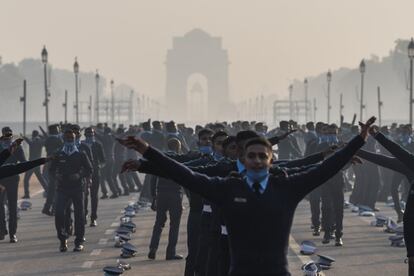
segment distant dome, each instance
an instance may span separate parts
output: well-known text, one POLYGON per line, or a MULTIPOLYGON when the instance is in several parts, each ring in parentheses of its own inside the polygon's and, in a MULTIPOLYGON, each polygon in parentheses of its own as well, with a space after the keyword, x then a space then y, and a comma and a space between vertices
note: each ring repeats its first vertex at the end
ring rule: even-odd
POLYGON ((204 31, 204 30, 197 28, 195 28, 184 35, 184 37, 190 37, 207 38, 211 38, 211 35, 204 31))

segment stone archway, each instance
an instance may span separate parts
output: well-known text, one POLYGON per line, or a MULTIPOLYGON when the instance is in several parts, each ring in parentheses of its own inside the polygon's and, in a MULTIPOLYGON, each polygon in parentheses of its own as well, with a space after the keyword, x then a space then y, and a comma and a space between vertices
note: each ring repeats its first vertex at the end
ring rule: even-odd
POLYGON ((207 101, 208 111, 207 118, 210 120, 219 120, 223 118, 227 112, 229 101, 228 68, 229 64, 227 51, 222 48, 220 37, 213 37, 201 29, 194 29, 182 37, 173 37, 173 48, 168 50, 166 64, 167 77, 166 78, 166 103, 168 111, 168 118, 180 121, 188 121, 187 114, 187 80, 193 74, 201 74, 206 77, 207 81, 208 91, 207 101))

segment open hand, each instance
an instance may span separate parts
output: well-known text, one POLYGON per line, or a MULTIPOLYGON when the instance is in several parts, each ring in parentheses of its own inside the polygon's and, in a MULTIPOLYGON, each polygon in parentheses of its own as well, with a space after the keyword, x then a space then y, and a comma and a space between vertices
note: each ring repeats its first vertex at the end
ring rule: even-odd
POLYGON ((133 137, 135 136, 128 136, 125 138, 116 138, 117 141, 124 146, 130 149, 133 149, 137 151, 142 154, 144 154, 148 148, 149 147, 148 143, 143 140, 144 139, 133 137))
POLYGON ((133 171, 138 171, 140 167, 141 163, 140 160, 129 160, 125 162, 124 163, 122 166, 121 173, 133 171))
POLYGON ((373 116, 367 120, 365 124, 361 122, 359 122, 359 124, 361 128, 360 132, 360 136, 366 141, 368 137, 368 132, 373 123, 375 122, 376 118, 377 117, 373 116))

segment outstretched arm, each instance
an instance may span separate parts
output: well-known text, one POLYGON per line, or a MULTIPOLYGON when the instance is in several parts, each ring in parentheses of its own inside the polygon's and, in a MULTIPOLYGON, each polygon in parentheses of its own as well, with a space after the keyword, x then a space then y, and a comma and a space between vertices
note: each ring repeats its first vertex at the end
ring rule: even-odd
POLYGON ((268 138, 268 140, 271 144, 273 146, 277 144, 282 140, 283 140, 289 136, 291 134, 297 131, 295 128, 294 130, 290 130, 286 132, 286 133, 279 136, 275 136, 268 138))
POLYGON ((345 147, 338 151, 319 165, 305 172, 289 175, 286 179, 288 187, 291 187, 293 193, 296 197, 296 201, 300 201, 302 199, 311 191, 324 183, 332 177, 348 163, 364 143, 368 136, 368 129, 375 121, 375 117, 371 117, 365 124, 360 123, 361 127, 361 133, 350 141, 345 147))
MULTIPOLYGON (((132 137, 129 137, 124 140, 118 140, 120 143, 141 153, 145 159, 154 164, 157 164, 167 177, 189 190, 202 196, 206 199, 218 204, 222 202, 225 195, 224 190, 225 186, 222 185, 223 179, 218 177, 212 178, 205 175, 193 172, 188 168, 163 154, 157 150, 150 147, 146 142, 141 139, 132 137)), ((123 170, 133 170, 138 168, 134 165, 134 161, 124 163, 123 170)))
POLYGON ((31 169, 46 163, 48 159, 44 158, 41 158, 36 160, 24 162, 13 165, 9 165, 1 166, 0 169, 0 179, 1 179, 15 175, 25 172, 31 169))
POLYGON ((413 172, 405 165, 400 161, 396 158, 374 153, 360 149, 356 155, 366 160, 383 167, 399 172, 405 175, 413 174, 413 172))
POLYGON ((392 141, 379 132, 375 132, 375 130, 372 130, 374 133, 372 133, 375 139, 385 148, 393 155, 399 160, 407 166, 410 170, 414 171, 414 155, 409 152, 396 143, 392 141))

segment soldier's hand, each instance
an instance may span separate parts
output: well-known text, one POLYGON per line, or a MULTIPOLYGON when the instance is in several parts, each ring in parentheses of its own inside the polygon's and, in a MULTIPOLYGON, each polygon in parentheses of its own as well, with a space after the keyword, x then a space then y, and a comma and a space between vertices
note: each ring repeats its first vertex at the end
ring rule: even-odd
POLYGON ((4 192, 5 190, 5 186, 4 186, 0 184, 0 193, 4 192))
POLYGON ((361 128, 360 132, 360 136, 365 140, 367 140, 368 136, 368 132, 373 123, 375 122, 376 118, 377 117, 373 116, 367 120, 365 124, 361 122, 359 122, 359 124, 361 128))
POLYGON ((141 161, 139 160, 129 160, 125 162, 124 163, 122 166, 121 173, 132 171, 138 171, 140 167, 141 163, 141 161))
POLYGON ((378 129, 375 127, 373 126, 369 128, 369 134, 374 137, 378 134, 378 129))
POLYGON ((54 154, 53 154, 49 156, 48 156, 44 159, 46 159, 46 162, 53 161, 51 160, 56 160, 58 156, 56 153, 54 154))
POLYGON ((132 136, 129 136, 125 138, 116 138, 117 141, 121 144, 130 149, 133 149, 137 151, 142 154, 144 154, 148 148, 149 147, 148 143, 143 140, 143 139, 132 136))

